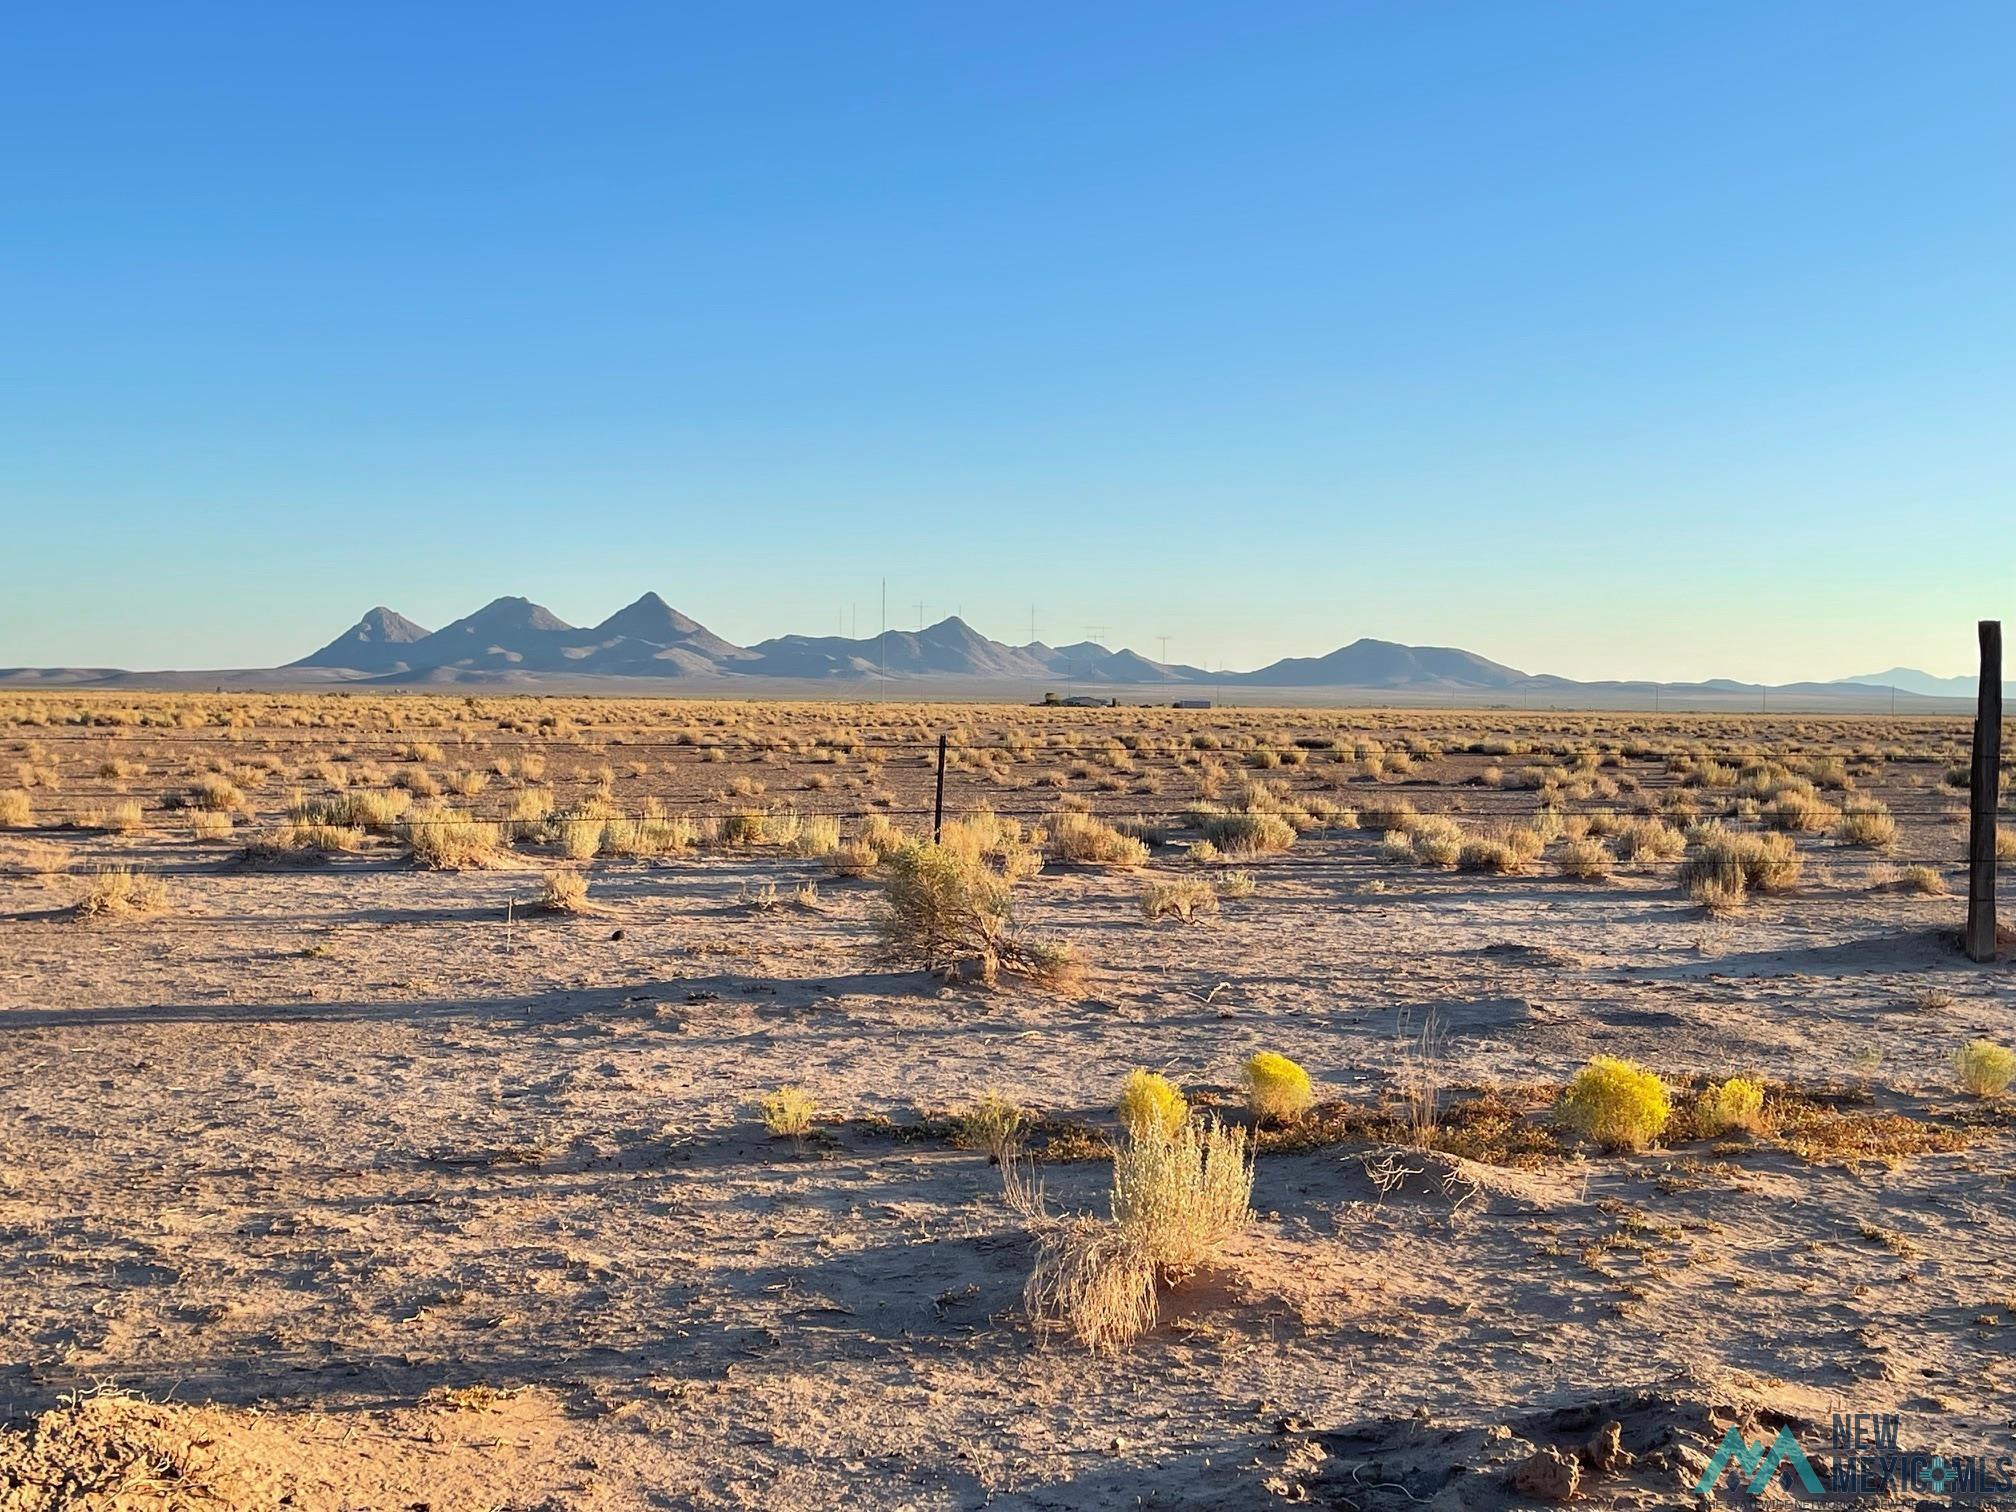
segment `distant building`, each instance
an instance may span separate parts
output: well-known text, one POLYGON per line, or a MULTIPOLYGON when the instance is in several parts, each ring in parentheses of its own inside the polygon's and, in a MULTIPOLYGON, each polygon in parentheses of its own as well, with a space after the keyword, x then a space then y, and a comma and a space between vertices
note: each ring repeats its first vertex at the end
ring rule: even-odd
POLYGON ((1208 699, 1180 699, 1173 701, 1171 707, 1178 709, 1212 709, 1212 701, 1208 699))

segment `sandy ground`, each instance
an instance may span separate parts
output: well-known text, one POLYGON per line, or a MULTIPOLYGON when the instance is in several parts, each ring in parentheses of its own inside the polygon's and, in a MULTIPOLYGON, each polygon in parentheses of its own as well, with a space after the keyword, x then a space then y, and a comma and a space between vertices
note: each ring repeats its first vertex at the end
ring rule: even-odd
MULTIPOLYGON (((1085 997, 946 986, 873 959, 873 884, 774 854, 594 864, 595 918, 528 916, 539 869, 427 874, 383 853, 262 869, 179 838, 73 836, 76 856, 147 864, 173 887, 171 914, 97 924, 66 916, 71 879, 0 876, 0 1411, 18 1433, 0 1453, 0 1506, 115 1505, 26 1487, 72 1474, 109 1423, 163 1436, 154 1504, 451 1509, 766 1507, 1492 1506, 1521 1501, 1507 1474, 1540 1444, 1576 1445, 1613 1419, 1634 1462, 1592 1457, 1583 1504, 1675 1507, 1731 1421, 1764 1438, 1784 1421, 1819 1458, 1833 1413, 1901 1413, 1907 1446, 2016 1455, 2016 1120, 1953 1087, 1951 1051, 2016 1027, 2008 967, 1972 967, 1952 949, 1961 904, 1882 889, 1888 863, 1816 841, 1801 892, 1711 923, 1654 867, 1601 883, 1419 871, 1381 860, 1376 833, 1307 837, 1210 922, 1142 921, 1143 879, 1181 866, 1174 846, 1136 873, 1053 865, 1021 890, 1026 920, 1079 946, 1094 966, 1085 997), (1427 1176, 1382 1193, 1357 1142, 1261 1157, 1254 1229, 1169 1303, 1163 1327, 1117 1361, 1033 1337, 1019 1307, 1032 1247, 985 1156, 931 1136, 924 1118, 991 1088, 1101 1129, 1130 1067, 1225 1091, 1258 1048, 1300 1059, 1328 1099, 1377 1102, 1430 1014, 1443 1026, 1446 1085, 1556 1085, 1596 1052, 1636 1057, 1676 1080, 1748 1071, 1955 1133, 1951 1150, 1842 1161, 1766 1139, 1608 1156, 1577 1148, 1453 1196, 1427 1176), (784 1082, 815 1092, 823 1128, 801 1145, 765 1136, 750 1105, 784 1082), (818 879, 816 908, 749 904, 746 885, 818 879)), ((1045 1168, 1053 1207, 1099 1209, 1108 1168, 1095 1159, 1045 1168)))

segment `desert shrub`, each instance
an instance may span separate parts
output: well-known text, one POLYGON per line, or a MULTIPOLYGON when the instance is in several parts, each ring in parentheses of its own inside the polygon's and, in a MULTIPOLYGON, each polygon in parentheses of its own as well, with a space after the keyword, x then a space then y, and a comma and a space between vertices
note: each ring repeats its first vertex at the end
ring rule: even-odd
POLYGON ((1609 1150, 1636 1150, 1644 1148, 1664 1129, 1671 1115, 1671 1099, 1666 1087, 1656 1075, 1626 1060, 1598 1055, 1575 1077, 1554 1107, 1558 1121, 1609 1150))
POLYGON ((1461 871, 1507 874, 1522 872, 1545 846, 1544 833, 1529 826, 1499 827, 1467 838, 1460 844, 1456 864, 1461 871))
POLYGON ((825 858, 834 855, 841 847, 839 819, 828 815, 813 815, 804 818, 790 848, 794 855, 806 858, 825 858))
POLYGON ((1141 841, 1122 834, 1117 829, 1087 814, 1066 811, 1058 813, 1051 827, 1051 845, 1060 859, 1085 864, 1132 867, 1145 863, 1149 848, 1141 841))
POLYGON ((1143 894, 1141 904, 1144 917, 1151 922, 1166 916, 1174 916, 1186 921, 1201 915, 1215 915, 1218 909, 1218 895, 1209 882, 1193 877, 1149 884, 1143 894))
POLYGON ((18 789, 0 791, 0 827, 11 828, 22 828, 31 826, 34 818, 32 798, 28 792, 18 789))
POLYGON ((76 916, 86 918, 148 915, 165 911, 169 904, 166 884, 158 876, 126 867, 107 867, 92 873, 87 880, 84 892, 75 905, 76 916))
POLYGON ((2016 1078, 2016 1052, 1984 1038, 1974 1040, 1956 1052, 1954 1060, 1956 1074, 1963 1088, 1976 1096, 1996 1096, 2007 1090, 2016 1078))
POLYGON ((97 831, 122 834, 136 833, 144 827, 142 804, 135 800, 123 800, 106 805, 94 805, 80 811, 76 820, 78 827, 97 831))
POLYGON ((1845 844, 1863 848, 1887 851, 1895 847, 1899 832, 1897 824, 1886 805, 1872 798, 1854 798, 1847 803, 1836 831, 1836 837, 1845 844))
POLYGON ((312 816, 303 814, 296 817, 315 817, 321 822, 358 825, 377 832, 390 832, 409 810, 412 802, 411 795, 400 788, 381 791, 349 791, 338 799, 328 800, 328 812, 312 816))
POLYGON ((1698 833, 1694 852, 1680 866, 1678 882, 1688 895, 1714 912, 1739 907, 1751 890, 1771 895, 1789 890, 1797 882, 1803 859, 1787 835, 1730 832, 1712 824, 1698 833))
POLYGON ((1563 875, 1582 880, 1600 880, 1609 878, 1614 872, 1615 858, 1602 840, 1584 837, 1567 841, 1562 847, 1557 864, 1563 875))
POLYGON ((415 864, 430 869, 458 870, 500 865, 504 840, 501 826, 445 805, 413 810, 402 825, 409 854, 415 864))
POLYGON ((1175 1085, 1157 1073, 1136 1069, 1123 1081, 1116 1108, 1117 1119, 1129 1136, 1137 1140, 1172 1135, 1187 1122, 1189 1115, 1187 1099, 1175 1085))
POLYGON ((1774 829, 1802 833, 1819 833, 1829 828, 1839 817, 1837 811, 1809 790, 1794 788, 1781 791, 1765 806, 1764 815, 1774 829))
POLYGON ((1387 832, 1410 830, 1419 818, 1414 805, 1404 798, 1379 798, 1360 804, 1360 818, 1362 827, 1387 832))
POLYGON ((1617 827, 1615 842, 1618 856, 1628 861, 1670 861, 1678 859, 1685 854, 1686 842, 1683 831, 1655 817, 1641 817, 1622 821, 1617 827))
POLYGON ((205 810, 190 810, 187 827, 193 840, 209 841, 227 838, 232 833, 233 823, 230 814, 205 810))
POLYGON ((608 822, 604 819, 564 816, 554 822, 552 827, 563 855, 572 860, 588 860, 600 854, 608 822))
POLYGON ((1765 1090, 1761 1082, 1751 1078, 1733 1077, 1706 1087, 1696 1099, 1693 1112, 1696 1128, 1703 1137, 1716 1138, 1732 1130, 1756 1132, 1761 1128, 1765 1090))
POLYGON ((813 1129, 816 1117, 816 1104, 811 1095, 800 1085, 786 1085, 766 1094, 759 1101, 758 1109, 765 1129, 774 1137, 801 1138, 813 1129))
POLYGON ((1248 856, 1280 853, 1289 849, 1296 839, 1296 830, 1290 822, 1276 813, 1253 811, 1207 816, 1200 826, 1204 840, 1224 854, 1235 856, 1248 856))
POLYGON ((1425 867, 1447 868, 1456 866, 1461 859, 1465 843, 1464 833, 1455 821, 1440 815, 1418 816, 1407 829, 1388 830, 1381 847, 1388 858, 1425 867))
POLYGON ((1250 1198, 1253 1168, 1243 1131, 1191 1123, 1169 1135, 1127 1141, 1115 1156, 1110 1222, 1084 1217, 1048 1224, 1038 1234, 1037 1259, 1024 1293, 1025 1308, 1039 1332, 1068 1331, 1093 1350, 1114 1353, 1154 1326, 1159 1314, 1158 1288, 1182 1282, 1217 1247, 1251 1221, 1250 1198))
POLYGON ((864 877, 870 875, 880 863, 882 856, 871 846, 862 840, 843 842, 827 858, 828 868, 838 875, 852 877, 864 877))
POLYGON ((1236 899, 1252 896, 1256 890, 1256 880, 1250 871, 1235 868, 1227 870, 1216 879, 1217 891, 1221 897, 1236 899))
POLYGON ((543 789, 522 789, 513 796, 508 817, 514 837, 522 840, 535 838, 543 834, 555 808, 554 796, 550 791, 543 789))
POLYGON ((883 862, 884 892, 876 923, 886 955, 931 971, 957 975, 969 966, 990 983, 1002 967, 1064 991, 1076 984, 1076 958, 1064 947, 1023 938, 1016 930, 1009 883, 975 858, 928 842, 899 849, 883 862))
POLYGON ((1912 865, 1904 868, 1895 885, 1901 890, 1925 896, 1943 897, 1947 895, 1948 889, 1945 879, 1936 867, 1926 865, 1912 865))
POLYGON ((234 811, 247 807, 247 800, 243 791, 227 778, 217 775, 207 775, 198 778, 191 786, 185 800, 186 806, 217 811, 234 811))
POLYGON ((580 914, 593 911, 588 899, 588 880, 582 873, 571 871, 551 871, 544 876, 542 893, 538 905, 544 911, 557 913, 580 914))
POLYGON ((963 1148, 985 1149, 995 1161, 1005 1163, 1015 1154, 1034 1119, 1032 1114, 1012 1099, 995 1092, 988 1092, 957 1110, 953 1119, 955 1143, 963 1148))
POLYGON ((1084 1345, 1100 1353, 1113 1354, 1153 1327, 1159 1316, 1156 1267, 1143 1233, 1083 1216, 1047 1227, 1038 1234, 1036 1261, 1024 1291, 1024 1307, 1038 1332, 1068 1331, 1084 1345))
POLYGON ((1141 1232, 1162 1280, 1173 1283, 1188 1275, 1215 1246, 1250 1220, 1250 1200, 1254 1171, 1245 1131, 1212 1121, 1205 1123, 1186 1122, 1171 1131, 1125 1140, 1116 1152, 1110 1211, 1115 1225, 1141 1232))
POLYGON ((248 859, 285 858, 353 852, 361 848, 366 838, 364 830, 355 827, 293 819, 288 819, 249 840, 244 848, 248 859))
POLYGON ((1306 1071, 1293 1060, 1273 1052, 1259 1052, 1248 1059, 1241 1070, 1249 1110, 1256 1121, 1284 1123, 1295 1121, 1314 1104, 1313 1085, 1306 1071))
POLYGON ((734 847, 753 847, 771 843, 771 816, 760 810, 744 809, 721 816, 717 833, 721 844, 734 847))

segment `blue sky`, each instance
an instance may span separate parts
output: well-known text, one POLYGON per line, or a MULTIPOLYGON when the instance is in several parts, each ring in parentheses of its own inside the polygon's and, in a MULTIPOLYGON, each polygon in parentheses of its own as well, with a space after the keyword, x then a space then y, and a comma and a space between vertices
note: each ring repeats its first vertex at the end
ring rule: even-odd
POLYGON ((1083 637, 1236 668, 1369 636, 1465 646, 1530 670, 1579 675, 1831 677, 1899 663, 1964 670, 1977 616, 2015 615, 2016 163, 2016 9, 2000 3, 1208 4, 639 6, 16 6, 0 24, 0 326, 0 664, 263 665, 306 652, 380 601, 433 626, 508 592, 589 623, 651 587, 732 640, 876 623, 883 576, 898 625, 956 610, 1002 639, 1083 637))

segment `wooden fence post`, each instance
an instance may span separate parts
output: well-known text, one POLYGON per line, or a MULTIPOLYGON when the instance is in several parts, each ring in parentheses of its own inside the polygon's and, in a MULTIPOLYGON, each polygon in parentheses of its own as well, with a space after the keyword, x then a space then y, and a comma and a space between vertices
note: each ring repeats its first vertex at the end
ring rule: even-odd
POLYGON ((948 735, 941 733, 938 740, 937 757, 936 789, 932 838, 935 844, 941 840, 943 815, 945 772, 947 757, 948 735))
POLYGON ((1970 797, 1968 913, 1965 940, 1966 953, 1977 963, 1996 959, 1996 904, 1995 900, 2002 716, 2001 629, 1999 621, 1979 622, 1980 675, 1972 754, 1970 797))

